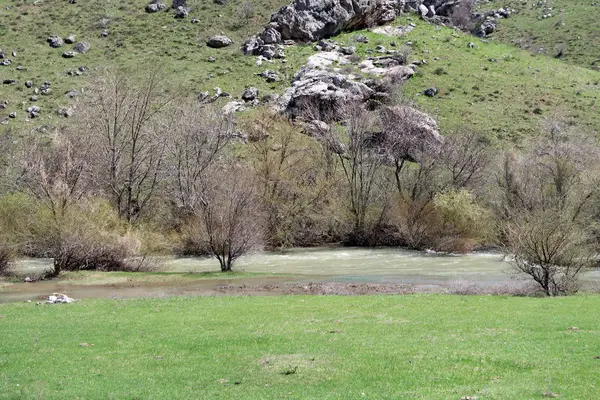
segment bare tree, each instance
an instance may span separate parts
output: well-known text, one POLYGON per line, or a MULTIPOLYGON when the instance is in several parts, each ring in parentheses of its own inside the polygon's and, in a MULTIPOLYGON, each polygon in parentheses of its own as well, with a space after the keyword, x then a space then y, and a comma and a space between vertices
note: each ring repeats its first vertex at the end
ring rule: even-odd
POLYGON ((50 211, 55 221, 60 222, 64 217, 69 209, 79 201, 86 193, 89 183, 89 164, 88 164, 90 145, 80 140, 74 135, 62 134, 58 133, 50 144, 43 144, 38 141, 33 142, 26 151, 21 177, 19 181, 20 185, 31 194, 50 211))
POLYGON ((127 222, 132 223, 136 221, 153 198, 159 184, 162 171, 166 141, 166 125, 163 118, 172 99, 165 94, 162 75, 156 71, 151 71, 139 83, 122 72, 109 73, 91 89, 84 115, 87 116, 84 129, 89 132, 89 138, 95 147, 95 175, 101 187, 109 197, 113 205, 127 222))
POLYGON ((524 212, 518 222, 504 224, 504 233, 506 240, 506 245, 513 257, 512 263, 516 270, 529 276, 538 283, 545 294, 549 296, 562 295, 575 292, 579 289, 578 280, 579 274, 594 265, 595 249, 588 232, 575 222, 558 210, 540 210, 533 212, 524 212))
POLYGON ((201 196, 192 207, 198 219, 199 227, 199 241, 203 244, 207 251, 219 261, 222 272, 231 272, 234 262, 240 257, 247 253, 261 248, 263 242, 264 222, 256 184, 251 175, 240 167, 229 167, 225 170, 212 170, 212 179, 205 183, 201 196))
POLYGON ((387 181, 385 177, 385 158, 381 143, 376 138, 377 121, 374 114, 370 113, 359 104, 350 104, 343 111, 345 115, 342 126, 333 126, 327 133, 328 146, 336 154, 346 182, 348 191, 349 209, 353 218, 353 234, 356 239, 365 233, 368 223, 367 218, 369 213, 376 204, 381 208, 377 218, 378 222, 384 214, 383 210, 388 203, 383 199, 387 194, 387 181))
POLYGON ((22 189, 30 194, 50 212, 51 217, 49 225, 45 227, 45 238, 50 256, 54 257, 54 268, 50 275, 55 276, 59 275, 65 263, 65 244, 70 233, 69 220, 71 212, 87 193, 89 178, 88 160, 90 145, 80 141, 78 136, 59 133, 50 144, 43 144, 38 141, 31 144, 26 151, 22 173, 19 182, 22 189))
POLYGON ((175 111, 168 142, 169 169, 172 192, 178 207, 186 211, 191 209, 200 199, 202 188, 207 178, 207 172, 222 156, 224 151, 234 135, 234 122, 231 115, 226 115, 215 109, 195 105, 191 105, 175 111))
POLYGON ((593 237, 589 229, 598 197, 598 147, 592 140, 585 138, 556 119, 546 121, 542 135, 529 144, 529 149, 523 154, 507 154, 504 158, 497 177, 499 193, 495 204, 503 235, 502 239, 508 253, 513 255, 516 270, 532 277, 542 288, 547 295, 565 294, 576 290, 577 277, 591 263, 593 237))
POLYGON ((321 158, 322 149, 319 144, 299 132, 297 128, 284 117, 265 110, 247 124, 246 130, 251 138, 251 160, 260 185, 260 192, 267 217, 267 244, 272 247, 281 247, 290 246, 312 233, 318 236, 318 232, 305 232, 299 227, 305 227, 311 223, 311 212, 321 206, 323 197, 328 187, 318 165, 321 158))

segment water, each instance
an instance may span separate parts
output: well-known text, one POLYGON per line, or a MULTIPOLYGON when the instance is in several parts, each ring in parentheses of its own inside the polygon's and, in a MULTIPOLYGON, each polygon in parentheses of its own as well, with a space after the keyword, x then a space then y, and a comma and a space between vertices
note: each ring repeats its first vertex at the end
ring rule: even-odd
MULTIPOLYGON (((219 286, 231 284, 251 286, 292 282, 327 282, 380 283, 425 285, 444 285, 453 281, 471 281, 481 285, 492 285, 511 280, 511 267, 499 253, 474 253, 463 255, 442 255, 396 248, 367 249, 363 248, 313 248, 254 254, 239 259, 233 267, 238 271, 265 273, 272 273, 277 275, 231 279, 215 279, 186 282, 118 283, 87 282, 83 285, 72 282, 60 282, 54 281, 14 285, 3 292, 0 285, 0 302, 34 300, 54 292, 65 292, 76 298, 103 297, 128 297, 182 295, 192 294, 215 295, 223 293, 219 286)), ((180 258, 164 257, 162 261, 166 272, 207 272, 220 270, 218 262, 211 258, 180 258)), ((33 274, 51 266, 52 259, 21 260, 17 266, 21 271, 33 274)), ((584 280, 600 281, 600 269, 585 274, 584 280)), ((250 290, 242 294, 254 294, 250 290)))
MULTIPOLYGON (((486 253, 475 253, 464 255, 442 255, 396 248, 367 249, 363 248, 320 248, 316 249, 297 249, 274 253, 259 253, 242 258, 234 265, 237 271, 288 274, 297 274, 310 276, 336 278, 336 280, 358 280, 364 282, 388 282, 392 283, 441 282, 458 279, 471 279, 481 281, 497 282, 506 279, 509 266, 500 254, 486 253)), ((213 271, 218 268, 217 260, 202 258, 181 258, 165 260, 166 269, 171 271, 188 272, 196 272, 213 271)))

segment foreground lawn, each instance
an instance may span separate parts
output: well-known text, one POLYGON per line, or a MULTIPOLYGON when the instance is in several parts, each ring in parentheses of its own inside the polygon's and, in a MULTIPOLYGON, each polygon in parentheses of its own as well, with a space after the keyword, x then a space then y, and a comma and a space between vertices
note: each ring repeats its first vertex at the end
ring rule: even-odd
POLYGON ((600 295, 550 299, 498 297, 420 296, 316 297, 258 297, 176 298, 112 301, 104 300, 84 301, 69 305, 39 306, 30 303, 0 305, 0 398, 121 399, 243 399, 459 399, 464 396, 476 396, 480 399, 541 399, 554 393, 565 399, 600 399, 600 295))

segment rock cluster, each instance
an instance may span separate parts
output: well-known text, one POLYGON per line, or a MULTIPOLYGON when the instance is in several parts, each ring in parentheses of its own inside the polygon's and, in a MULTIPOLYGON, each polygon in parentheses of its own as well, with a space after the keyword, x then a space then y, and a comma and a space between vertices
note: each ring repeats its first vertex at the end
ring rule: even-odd
POLYGON ((373 0, 369 1, 331 0, 294 0, 290 5, 283 7, 276 13, 272 15, 270 23, 266 26, 263 32, 248 39, 244 44, 242 49, 246 55, 259 55, 269 59, 275 57, 277 46, 288 40, 304 42, 316 41, 336 35, 343 31, 349 31, 362 29, 391 22, 401 13, 406 10, 418 11, 424 10, 426 16, 449 16, 460 0, 373 0))
POLYGON ((477 36, 481 37, 485 37, 489 35, 495 31, 497 26, 498 20, 504 18, 508 18, 512 15, 513 11, 507 8, 501 8, 497 10, 492 10, 482 14, 480 13, 476 13, 472 15, 472 19, 477 22, 476 27, 473 32, 477 36))

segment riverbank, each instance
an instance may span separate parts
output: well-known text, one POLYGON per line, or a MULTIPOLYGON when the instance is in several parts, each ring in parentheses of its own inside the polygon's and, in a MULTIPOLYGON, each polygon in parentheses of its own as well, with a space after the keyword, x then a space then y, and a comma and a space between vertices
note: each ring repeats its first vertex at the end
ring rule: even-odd
POLYGON ((329 296, 228 297, 175 297, 159 299, 92 300, 60 305, 0 304, 0 398, 212 398, 231 399, 250 398, 273 399, 297 398, 342 399, 354 398, 441 399, 479 398, 483 400, 515 398, 529 399, 559 396, 566 399, 593 399, 597 397, 600 336, 597 311, 600 307, 600 296, 576 296, 560 298, 522 298, 498 296, 467 296, 416 295, 347 297, 329 296))

